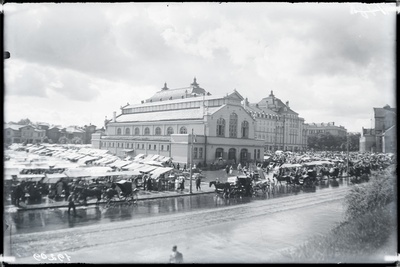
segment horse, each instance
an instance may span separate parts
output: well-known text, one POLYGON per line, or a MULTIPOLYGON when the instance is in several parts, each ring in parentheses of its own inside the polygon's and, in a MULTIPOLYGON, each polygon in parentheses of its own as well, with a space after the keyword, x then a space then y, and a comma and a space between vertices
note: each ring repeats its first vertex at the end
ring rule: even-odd
POLYGON ((332 173, 330 170, 329 172, 329 176, 327 177, 332 178, 338 178, 339 174, 340 171, 338 167, 334 167, 332 173))
POLYGON ((75 192, 78 193, 78 200, 83 200, 83 203, 86 204, 87 202, 87 198, 89 197, 93 197, 97 198, 96 205, 102 198, 102 191, 101 189, 96 187, 92 188, 82 187, 75 187, 75 192))
POLYGON ((210 188, 213 184, 215 187, 215 192, 218 193, 223 193, 223 196, 226 197, 230 195, 231 191, 231 187, 230 183, 226 182, 225 183, 221 183, 216 181, 210 181, 209 186, 210 188))
POLYGON ((19 206, 20 201, 24 202, 25 200, 25 193, 24 184, 20 184, 16 185, 12 185, 11 188, 11 200, 12 204, 15 204, 18 208, 19 206))

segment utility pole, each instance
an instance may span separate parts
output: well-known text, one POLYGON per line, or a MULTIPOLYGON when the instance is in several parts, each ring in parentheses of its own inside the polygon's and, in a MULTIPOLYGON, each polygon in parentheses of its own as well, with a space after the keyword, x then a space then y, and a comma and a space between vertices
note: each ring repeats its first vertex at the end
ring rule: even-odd
POLYGON ((191 138, 190 155, 190 194, 192 194, 192 177, 193 161, 193 127, 192 129, 191 138))

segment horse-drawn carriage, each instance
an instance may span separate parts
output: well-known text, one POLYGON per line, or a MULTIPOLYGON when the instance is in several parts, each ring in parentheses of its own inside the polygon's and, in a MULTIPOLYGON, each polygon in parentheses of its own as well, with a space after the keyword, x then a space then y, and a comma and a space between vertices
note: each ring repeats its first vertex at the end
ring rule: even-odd
POLYGON ((106 190, 105 196, 106 202, 106 208, 114 206, 117 202, 122 202, 123 204, 132 205, 136 203, 138 198, 138 190, 137 188, 133 188, 132 183, 132 182, 125 180, 121 180, 117 182, 112 184, 110 188, 106 190))

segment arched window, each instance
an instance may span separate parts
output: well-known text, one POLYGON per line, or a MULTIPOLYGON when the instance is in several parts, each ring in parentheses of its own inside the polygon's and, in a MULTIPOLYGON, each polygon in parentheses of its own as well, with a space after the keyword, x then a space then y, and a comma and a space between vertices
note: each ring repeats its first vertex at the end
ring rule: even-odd
POLYGON ((182 126, 180 129, 180 134, 187 134, 187 130, 185 126, 182 126))
POLYGON ((135 129, 135 135, 140 135, 140 130, 137 126, 135 129))
POLYGON ((117 135, 121 135, 122 133, 122 132, 121 128, 117 128, 117 135))
POLYGON ((217 148, 215 154, 215 158, 218 159, 223 157, 223 152, 224 152, 223 148, 217 148))
POLYGON ((144 135, 150 135, 150 131, 149 127, 146 127, 144 130, 144 135))
POLYGON ((167 135, 170 135, 174 133, 174 131, 172 127, 168 127, 167 130, 167 135))
POLYGON ((236 113, 232 113, 230 116, 229 125, 229 137, 237 137, 237 129, 238 117, 236 113))
POLYGON ((225 135, 225 120, 222 118, 221 118, 217 120, 217 136, 221 136, 224 137, 225 135))
POLYGON ((155 131, 155 135, 161 135, 161 128, 160 127, 156 127, 155 131))
POLYGON ((234 148, 230 148, 228 152, 228 160, 234 160, 236 163, 236 149, 234 148))
POLYGON ((247 121, 243 121, 241 125, 241 130, 242 136, 240 137, 244 138, 248 138, 249 132, 249 123, 247 121))
POLYGON ((125 131, 125 135, 130 135, 130 128, 126 128, 125 131))

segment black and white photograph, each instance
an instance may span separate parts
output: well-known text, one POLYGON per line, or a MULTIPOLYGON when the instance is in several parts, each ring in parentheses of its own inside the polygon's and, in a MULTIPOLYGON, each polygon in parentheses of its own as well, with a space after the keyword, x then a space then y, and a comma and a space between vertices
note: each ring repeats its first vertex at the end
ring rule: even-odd
POLYGON ((103 2, 13 3, 2 4, 3 33, 3 250, 0 256, 2 264, 200 264, 380 264, 394 267, 398 262, 397 187, 396 20, 399 10, 395 2, 370 3, 342 2, 103 2))

